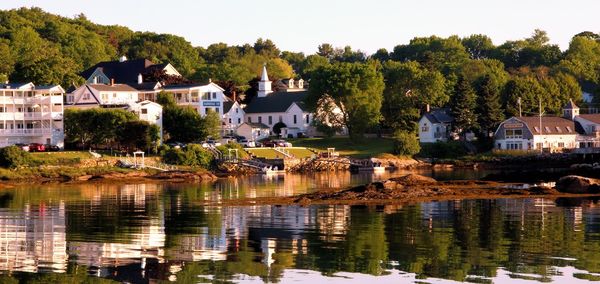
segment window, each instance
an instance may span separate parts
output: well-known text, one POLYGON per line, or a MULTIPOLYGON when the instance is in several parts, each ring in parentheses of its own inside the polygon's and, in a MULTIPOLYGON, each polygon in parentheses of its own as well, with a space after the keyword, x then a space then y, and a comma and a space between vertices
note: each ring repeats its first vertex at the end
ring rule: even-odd
POLYGON ((0 112, 6 112, 6 107, 0 107, 0 112))
POLYGON ((250 117, 248 117, 248 123, 252 123, 252 118, 250 117))
POLYGON ((272 116, 268 116, 268 124, 271 125, 272 125, 272 116))
POLYGON ((534 128, 535 132, 540 133, 540 128, 536 126, 534 128))
POLYGON ((205 114, 209 114, 208 113, 210 110, 210 108, 205 108, 205 114))
POLYGON ((505 132, 505 139, 519 139, 523 138, 522 129, 506 129, 505 132))
POLYGON ((33 123, 27 123, 26 126, 27 129, 33 129, 34 127, 33 123))
POLYGON ((215 93, 214 91, 212 94, 212 99, 216 99, 217 95, 216 91, 215 93))
POLYGON ((68 103, 72 103, 74 101, 74 97, 72 95, 68 95, 67 97, 67 101, 68 103))
POLYGON ((16 127, 17 126, 16 128, 19 129, 23 129, 23 124, 21 123, 17 123, 16 127))
POLYGON ((238 118, 238 124, 241 124, 241 118, 238 118))
POLYGON ((536 143, 536 149, 542 149, 543 147, 543 143, 536 143))
POLYGON ((84 93, 83 98, 85 100, 89 100, 91 95, 88 93, 84 93))
POLYGON ((232 122, 232 119, 230 117, 228 120, 229 124, 233 123, 232 122))
POLYGON ((261 123, 262 123, 262 118, 260 115, 258 118, 258 122, 261 123))
POLYGON ((550 128, 547 126, 544 127, 544 128, 546 132, 546 133, 550 133, 550 128))
POLYGON ((561 127, 556 126, 555 128, 558 133, 561 133, 563 131, 559 128, 561 127))
POLYGON ((570 127, 568 125, 566 128, 569 133, 573 132, 572 131, 570 127))
POLYGON ((142 114, 147 114, 148 112, 149 111, 145 108, 141 109, 141 111, 142 114))
POLYGON ((2 123, 0 123, 0 129, 5 129, 5 125, 2 123))
POLYGON ((239 113, 239 109, 237 108, 235 108, 235 113, 239 113))
POLYGON ((563 142, 558 142, 558 147, 560 148, 564 148, 565 147, 565 143, 563 142))
POLYGON ((421 131, 422 132, 427 132, 429 131, 429 127, 426 123, 422 126, 421 131))
POLYGON ((293 115, 293 124, 297 124, 297 115, 293 115))
POLYGON ((309 124, 310 122, 310 116, 308 113, 306 116, 306 123, 309 124))
POLYGON ((283 122, 282 116, 280 114, 279 119, 278 121, 280 122, 283 122))
POLYGON ((215 112, 218 113, 220 112, 220 109, 219 108, 215 108, 215 112))
POLYGON ((17 110, 17 112, 23 112, 23 108, 22 107, 18 107, 17 110))

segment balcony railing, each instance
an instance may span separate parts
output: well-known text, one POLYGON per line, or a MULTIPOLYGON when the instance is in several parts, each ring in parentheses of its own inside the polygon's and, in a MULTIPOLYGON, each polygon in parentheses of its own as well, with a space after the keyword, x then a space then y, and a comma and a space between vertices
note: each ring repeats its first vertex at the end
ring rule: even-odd
MULTIPOLYGON (((45 135, 50 135, 54 132, 52 128, 37 128, 35 129, 0 129, 0 136, 26 136, 45 135)), ((61 131, 61 129, 56 129, 56 131, 61 131)))

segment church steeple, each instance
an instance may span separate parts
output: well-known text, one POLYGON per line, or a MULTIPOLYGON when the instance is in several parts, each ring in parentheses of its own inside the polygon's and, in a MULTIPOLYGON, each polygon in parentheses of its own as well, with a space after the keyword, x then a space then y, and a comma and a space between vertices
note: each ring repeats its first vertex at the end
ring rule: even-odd
POLYGON ((269 81, 269 80, 266 67, 266 63, 265 63, 262 70, 261 79, 259 82, 258 87, 258 91, 257 96, 260 97, 264 97, 271 93, 272 93, 271 85, 271 81, 269 81))

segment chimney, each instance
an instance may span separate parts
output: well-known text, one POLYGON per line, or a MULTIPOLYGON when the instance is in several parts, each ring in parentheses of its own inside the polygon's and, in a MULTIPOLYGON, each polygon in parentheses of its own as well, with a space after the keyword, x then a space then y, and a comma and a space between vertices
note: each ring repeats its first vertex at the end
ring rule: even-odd
POLYGON ((124 55, 119 58, 119 62, 122 62, 120 63, 127 61, 127 57, 124 55))
POLYGON ((97 84, 98 82, 98 77, 96 76, 94 76, 92 82, 93 84, 97 84))
POLYGON ((429 113, 430 111, 430 105, 428 104, 426 104, 426 113, 429 113))
POLYGON ((234 104, 237 100, 237 95, 235 91, 235 89, 232 93, 233 100, 234 104))
POLYGON ((143 82, 143 77, 141 73, 139 74, 138 75, 137 80, 138 84, 142 84, 143 82))
POLYGON ((111 78, 110 83, 111 86, 115 85, 114 84, 114 78, 111 78))

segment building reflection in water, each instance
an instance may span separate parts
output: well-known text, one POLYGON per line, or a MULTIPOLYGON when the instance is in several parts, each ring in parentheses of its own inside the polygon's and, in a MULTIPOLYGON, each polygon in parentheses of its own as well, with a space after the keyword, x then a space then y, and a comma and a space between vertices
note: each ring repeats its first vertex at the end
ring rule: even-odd
MULTIPOLYGON (((402 262, 403 250, 414 250, 414 254, 430 251, 423 248, 429 238, 438 237, 461 238, 460 227, 468 228, 485 213, 506 221, 519 230, 519 238, 527 238, 527 230, 539 230, 540 239, 550 238, 557 223, 568 231, 580 234, 587 232, 600 233, 599 222, 591 217, 600 215, 594 203, 587 202, 565 205, 558 201, 543 199, 501 199, 490 201, 455 201, 422 203, 417 205, 368 207, 353 207, 345 205, 299 206, 221 206, 217 203, 211 206, 201 206, 195 201, 255 196, 264 194, 280 196, 310 191, 317 187, 343 187, 352 183, 353 176, 343 173, 334 178, 323 176, 312 178, 299 176, 271 177, 278 180, 271 184, 258 182, 247 184, 235 179, 208 188, 203 185, 165 185, 161 184, 115 185, 92 184, 80 185, 73 189, 49 190, 36 201, 17 205, 19 190, 13 192, 13 205, 0 209, 0 270, 19 272, 66 272, 68 263, 89 267, 92 274, 103 277, 115 277, 115 267, 134 266, 144 279, 177 280, 177 276, 191 262, 242 262, 242 252, 250 250, 252 262, 269 275, 280 268, 301 268, 311 258, 321 258, 319 265, 325 266, 344 262, 347 253, 379 257, 374 263, 385 270, 388 263, 402 262), (363 246, 353 247, 354 243, 374 231, 387 244, 378 252, 369 251, 377 248, 367 239, 363 246), (331 253, 341 258, 331 264, 327 260, 330 255, 314 255, 318 253, 331 253), (114 224, 112 235, 104 232, 114 224), (394 227, 397 221, 403 228, 394 227)), ((344 265, 323 268, 327 270, 343 269, 344 265)), ((525 249, 538 245, 532 241, 525 249)), ((311 269, 322 268, 312 262, 311 269)))

